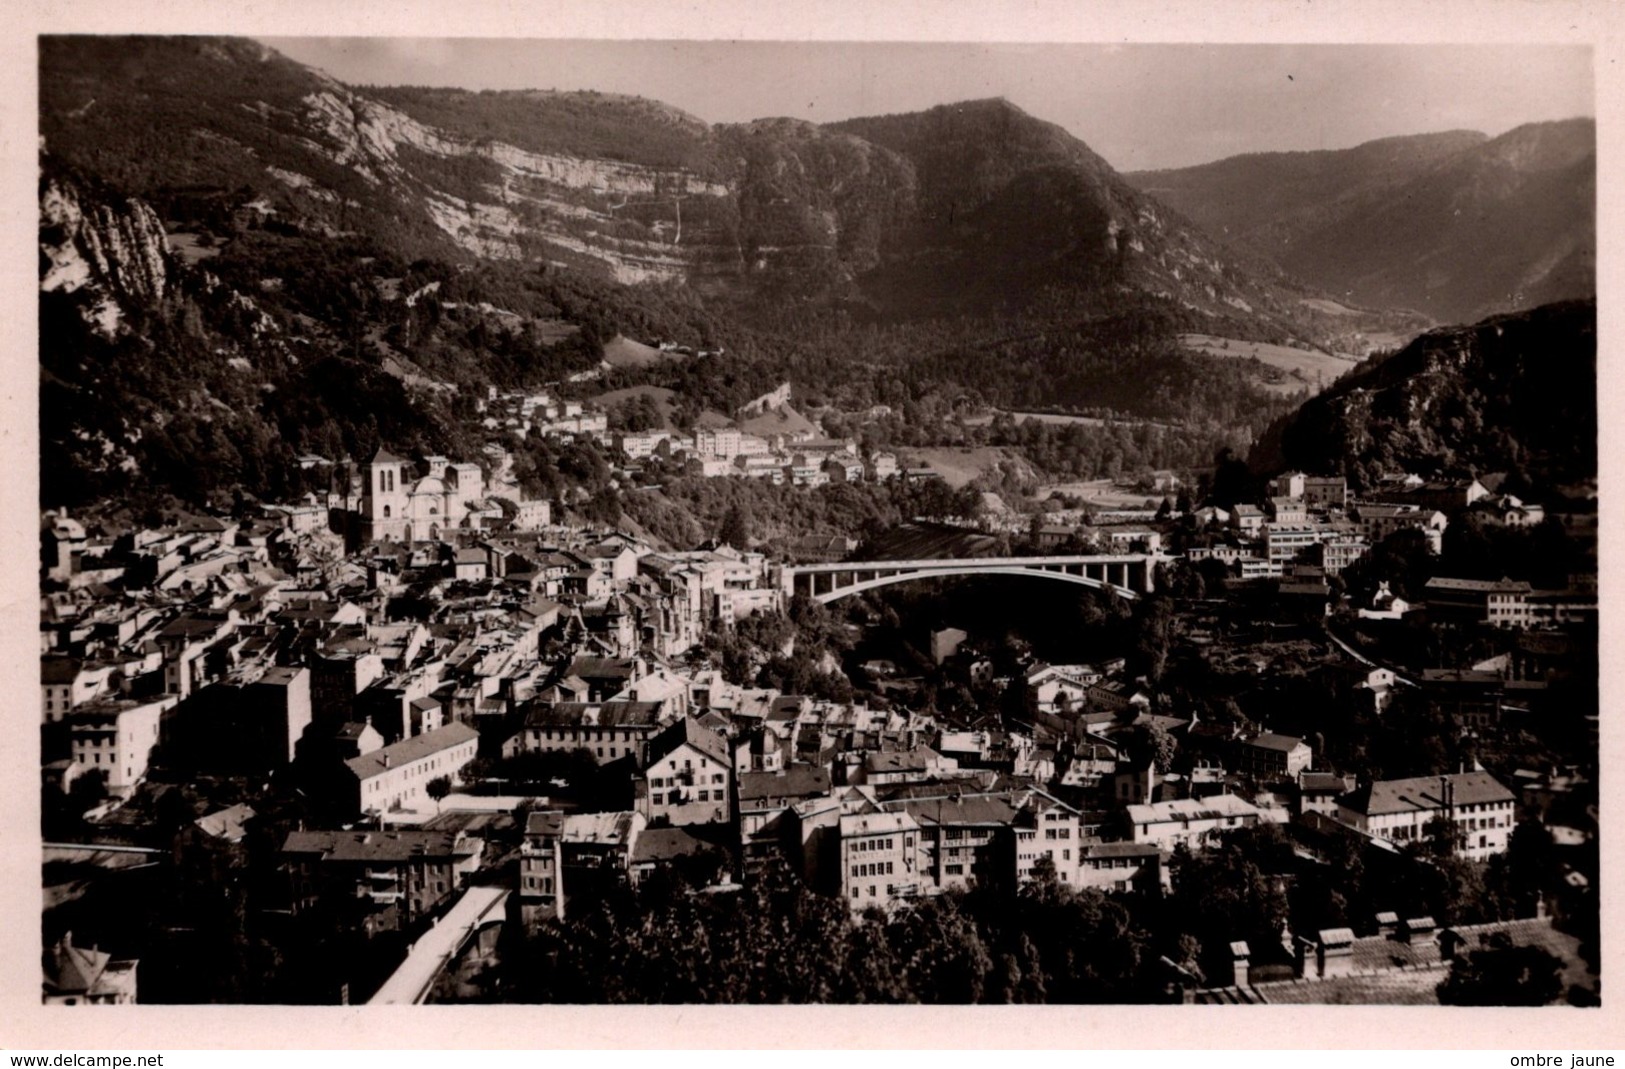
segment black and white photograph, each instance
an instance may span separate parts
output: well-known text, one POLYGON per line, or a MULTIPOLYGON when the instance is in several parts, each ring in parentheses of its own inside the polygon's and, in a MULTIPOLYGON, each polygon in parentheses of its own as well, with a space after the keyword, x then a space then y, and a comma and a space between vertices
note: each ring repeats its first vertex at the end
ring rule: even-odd
POLYGON ((41 33, 29 40, 37 70, 38 368, 38 840, 6 846, 39 870, 37 1003, 47 1006, 483 1006, 704 1004, 1225 1006, 1536 1007, 1583 1022, 1603 1014, 1600 694, 1597 55, 1576 42, 999 41, 728 39, 393 35, 41 33))

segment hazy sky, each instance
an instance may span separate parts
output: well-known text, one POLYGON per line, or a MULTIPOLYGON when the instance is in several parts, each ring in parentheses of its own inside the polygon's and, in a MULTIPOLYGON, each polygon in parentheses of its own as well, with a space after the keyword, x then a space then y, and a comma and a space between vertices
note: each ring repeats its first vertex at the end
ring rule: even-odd
POLYGON ((964 99, 1002 95, 1031 114, 1066 127, 1121 170, 1190 165, 1244 152, 1348 147, 1377 137, 1465 128, 1496 135, 1525 122, 1594 114, 1591 50, 1574 46, 1445 45, 1109 45, 824 43, 816 42, 581 41, 447 38, 269 38, 261 41, 350 84, 438 85, 480 89, 587 89, 641 95, 674 105, 712 123, 789 115, 816 121, 916 110, 964 99))

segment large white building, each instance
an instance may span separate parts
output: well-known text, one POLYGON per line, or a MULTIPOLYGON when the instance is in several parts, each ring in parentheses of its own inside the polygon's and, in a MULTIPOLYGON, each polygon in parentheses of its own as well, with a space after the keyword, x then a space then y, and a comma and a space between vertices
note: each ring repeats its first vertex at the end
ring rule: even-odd
POLYGON ((1454 820, 1461 838, 1461 854, 1476 861, 1504 851, 1515 820, 1515 795, 1487 772, 1475 772, 1380 781, 1365 785, 1338 800, 1337 819, 1367 833, 1403 845, 1426 840, 1432 834, 1429 823, 1442 816, 1454 820))
POLYGON ((431 782, 444 776, 455 783, 460 769, 476 757, 479 736, 475 729, 463 723, 454 723, 347 760, 349 800, 355 812, 385 813, 393 809, 422 807, 431 803, 426 787, 431 782))
POLYGON ((483 473, 478 464, 450 462, 442 457, 426 457, 428 472, 423 478, 412 478, 408 462, 380 448, 365 465, 360 510, 362 541, 417 541, 438 539, 445 530, 479 525, 469 521, 469 513, 481 511, 485 489, 483 473))
POLYGON ((1182 799, 1146 804, 1129 805, 1126 810, 1134 843, 1151 843, 1169 851, 1182 843, 1193 849, 1202 848, 1225 831, 1258 824, 1260 817, 1259 809, 1234 795, 1218 795, 1202 799, 1182 799))
POLYGON ((103 771, 108 792, 117 797, 127 797, 145 777, 152 749, 159 743, 161 714, 177 702, 172 696, 153 701, 94 700, 80 706, 66 717, 71 739, 71 767, 65 783, 88 772, 103 771))
POLYGON ((730 797, 733 766, 728 744, 719 734, 690 717, 686 717, 653 737, 648 746, 649 762, 644 779, 637 784, 635 806, 651 822, 663 819, 672 825, 724 823, 731 819, 732 808, 730 797))

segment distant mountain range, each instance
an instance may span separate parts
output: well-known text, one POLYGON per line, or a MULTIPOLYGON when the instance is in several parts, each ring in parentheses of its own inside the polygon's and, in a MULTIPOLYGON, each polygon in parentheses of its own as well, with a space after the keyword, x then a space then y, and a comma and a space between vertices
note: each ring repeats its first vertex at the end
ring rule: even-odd
POLYGON ((1251 154, 1192 168, 1126 174, 1139 189, 1169 204, 1221 239, 1269 258, 1306 283, 1361 306, 1414 309, 1440 322, 1467 322, 1498 312, 1595 294, 1595 124, 1590 118, 1524 125, 1496 138, 1464 131, 1385 139, 1338 151, 1251 154))
MULTIPOLYGON (((1379 142, 1346 152, 1243 157, 1191 170, 1122 176, 1079 139, 997 98, 820 126, 786 118, 715 127, 657 102, 602 94, 349 87, 249 40, 217 38, 44 38, 40 39, 42 490, 52 502, 78 503, 146 491, 200 501, 240 489, 280 496, 301 489, 296 455, 363 456, 377 446, 472 456, 482 445, 460 403, 492 385, 526 388, 596 371, 615 335, 727 349, 727 356, 654 361, 612 371, 615 388, 658 384, 693 411, 727 410, 789 379, 838 408, 1041 408, 1152 420, 1204 442, 1244 443, 1315 385, 1281 372, 1294 356, 1398 347, 1436 320, 1591 293, 1595 137, 1589 122, 1533 125, 1493 140, 1460 132, 1379 142)), ((1583 468, 1540 422, 1563 408, 1519 407, 1542 393, 1529 372, 1502 375, 1485 362, 1483 387, 1459 374, 1402 427, 1381 401, 1363 410, 1342 382, 1277 429, 1254 456, 1309 466, 1421 458, 1434 467, 1512 459, 1557 471, 1583 468), (1488 439, 1474 419, 1505 427, 1518 449, 1451 445, 1488 439), (1461 399, 1461 425, 1428 423, 1450 397, 1461 399)), ((1357 373, 1392 398, 1439 381, 1443 335, 1427 335, 1419 352, 1357 373)), ((1573 314, 1496 322, 1531 353, 1541 330, 1574 333, 1573 314)), ((1571 359, 1561 379, 1594 414, 1595 380, 1571 359)))

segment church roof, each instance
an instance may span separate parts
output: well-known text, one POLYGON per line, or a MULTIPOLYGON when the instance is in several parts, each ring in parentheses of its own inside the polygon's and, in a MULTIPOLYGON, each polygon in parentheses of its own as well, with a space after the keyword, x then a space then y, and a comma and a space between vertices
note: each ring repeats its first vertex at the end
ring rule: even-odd
POLYGON ((368 461, 369 465, 375 465, 385 463, 398 463, 403 462, 401 458, 389 453, 385 447, 380 445, 372 458, 368 461))

